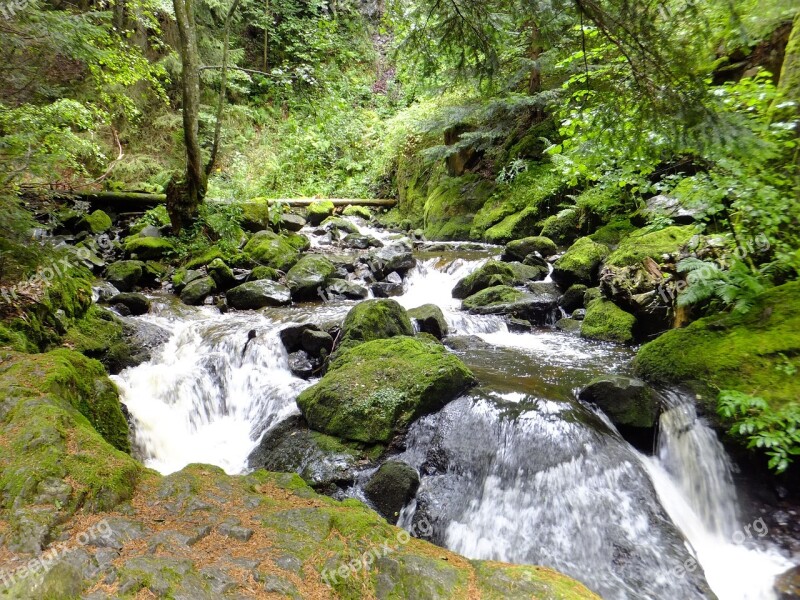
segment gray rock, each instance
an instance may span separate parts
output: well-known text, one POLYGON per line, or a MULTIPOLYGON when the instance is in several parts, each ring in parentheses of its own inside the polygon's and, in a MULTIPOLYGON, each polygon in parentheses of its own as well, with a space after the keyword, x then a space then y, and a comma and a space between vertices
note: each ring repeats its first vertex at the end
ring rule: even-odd
POLYGON ((291 300, 290 290, 285 286, 266 279, 246 283, 229 290, 226 295, 228 304, 233 308, 243 310, 251 309, 253 310, 271 306, 281 306, 289 304, 291 300))
POLYGON ((151 303, 149 299, 142 294, 130 292, 123 292, 109 299, 109 304, 113 306, 118 305, 122 305, 127 308, 131 315, 138 316, 148 313, 150 309, 151 303))
POLYGON ((574 284, 567 289, 558 301, 560 307, 564 309, 567 313, 571 313, 576 310, 584 306, 584 296, 588 288, 582 284, 574 284))
POLYGON ((613 375, 609 375, 595 379, 579 392, 579 398, 583 401, 593 403, 603 411, 615 425, 648 429, 653 429, 656 425, 660 410, 659 400, 654 391, 643 381, 629 377, 613 375))
POLYGON ((132 291, 142 278, 144 270, 144 263, 136 260, 115 261, 106 268, 105 279, 120 291, 125 292, 132 291))
POLYGON ((444 338, 448 333, 448 325, 443 313, 439 307, 433 304, 426 304, 408 311, 409 318, 416 323, 417 329, 421 332, 428 333, 440 340, 444 338))
POLYGON ((381 465, 377 471, 371 478, 364 489, 365 495, 381 515, 389 522, 393 524, 397 523, 400 511, 415 495, 420 483, 420 479, 416 469, 405 463, 397 461, 387 461, 381 465))
POLYGON ((302 216, 291 213, 285 213, 281 215, 281 227, 286 230, 293 232, 300 231, 306 224, 306 220, 302 216))
POLYGON ((369 290, 365 287, 361 285, 341 279, 331 279, 326 289, 326 296, 330 299, 337 299, 358 300, 366 298, 369 294, 369 290))
POLYGON ((293 325, 286 327, 279 332, 279 336, 288 353, 292 353, 302 349, 302 338, 303 334, 306 330, 321 331, 320 327, 312 323, 306 323, 308 324, 293 325))
POLYGON ((341 247, 364 250, 371 248, 381 248, 384 244, 379 240, 371 236, 356 233, 352 233, 345 236, 341 241, 341 247))
POLYGON ((180 294, 180 298, 183 303, 188 305, 197 306, 202 305, 205 301, 207 297, 214 293, 216 289, 216 284, 212 278, 207 276, 193 280, 185 286, 180 294))
POLYGON ((683 206, 677 198, 664 195, 656 195, 645 201, 645 205, 640 212, 641 216, 648 220, 658 217, 666 217, 671 219, 675 224, 686 225, 694 223, 698 218, 700 214, 699 208, 691 208, 683 206))
POLYGON ((333 348, 334 342, 333 338, 327 333, 323 331, 317 331, 310 329, 305 329, 301 336, 301 343, 303 350, 313 357, 320 357, 324 351, 326 356, 329 355, 333 348))
POLYGON ((220 534, 235 540, 247 543, 254 533, 254 530, 246 527, 241 526, 240 522, 235 519, 228 520, 220 524, 217 528, 217 530, 220 534))
POLYGON ((394 243, 372 252, 367 261, 370 268, 377 278, 381 280, 394 270, 403 275, 416 265, 416 259, 414 258, 410 247, 403 243, 394 243))
POLYGON ((100 548, 112 548, 118 550, 122 549, 125 544, 131 541, 143 538, 148 534, 147 530, 143 523, 122 518, 116 517, 112 517, 105 520, 106 525, 103 529, 103 535, 95 536, 91 538, 88 545, 100 548))

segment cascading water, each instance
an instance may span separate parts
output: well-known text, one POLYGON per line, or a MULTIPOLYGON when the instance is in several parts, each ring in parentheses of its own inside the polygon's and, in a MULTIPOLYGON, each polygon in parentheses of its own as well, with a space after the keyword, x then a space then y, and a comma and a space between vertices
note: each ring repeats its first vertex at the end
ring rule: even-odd
MULTIPOLYGON (((452 334, 480 337, 484 342, 467 344, 460 354, 482 382, 482 388, 411 426, 405 452, 398 457, 421 470, 422 482, 417 498, 402 511, 401 524, 409 526, 422 516, 434 525, 434 541, 467 556, 552 566, 581 580, 608 599, 671 599, 713 598, 714 592, 723 600, 766 600, 773 576, 789 566, 781 557, 730 541, 741 528, 736 519, 735 496, 725 455, 713 432, 698 419, 685 399, 669 395, 670 407, 662 417, 658 457, 642 457, 601 418, 574 400, 573 390, 600 373, 624 372, 633 355, 625 348, 595 343, 544 328, 531 333, 511 333, 502 317, 465 314, 450 293, 458 280, 480 267, 496 250, 470 248, 440 256, 422 253, 417 266, 406 277, 404 294, 396 298, 407 309, 431 302, 442 309, 452 334), (686 569, 694 557, 701 566, 686 569)), ((221 315, 212 309, 185 309, 176 319, 174 307, 144 318, 171 329, 173 337, 147 362, 116 377, 135 424, 136 442, 149 465, 167 474, 195 461, 215 464, 234 474, 246 469, 247 458, 268 429, 298 411, 294 399, 310 383, 292 376, 278 333, 287 324, 342 319, 353 303, 335 302, 315 307, 303 306, 221 315), (258 333, 244 351, 251 329, 258 333)), ((361 231, 389 243, 387 235, 359 224, 361 231)))

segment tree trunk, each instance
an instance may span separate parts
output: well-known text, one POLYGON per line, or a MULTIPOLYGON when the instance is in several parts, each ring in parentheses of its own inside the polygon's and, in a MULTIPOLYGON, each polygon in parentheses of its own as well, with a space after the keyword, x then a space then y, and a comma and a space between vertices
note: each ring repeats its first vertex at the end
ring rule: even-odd
POLYGON ((268 71, 269 61, 268 62, 269 54, 269 26, 271 21, 270 6, 269 0, 265 0, 265 19, 264 30, 263 53, 263 70, 265 73, 268 71))
POLYGON ((197 44, 193 0, 173 0, 179 36, 179 48, 182 64, 182 102, 184 138, 186 150, 187 162, 185 177, 181 180, 174 176, 167 187, 167 207, 175 234, 179 232, 196 218, 198 208, 206 193, 206 175, 202 159, 199 137, 200 84, 199 69, 199 56, 197 44))

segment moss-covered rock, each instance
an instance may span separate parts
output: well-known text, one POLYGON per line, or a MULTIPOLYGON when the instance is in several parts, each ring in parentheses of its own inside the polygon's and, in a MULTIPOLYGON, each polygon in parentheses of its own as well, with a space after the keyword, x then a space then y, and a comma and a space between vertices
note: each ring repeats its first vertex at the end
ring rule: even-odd
POLYGON ((176 252, 173 244, 169 239, 153 237, 143 237, 131 236, 126 239, 124 243, 124 247, 126 254, 130 257, 134 257, 140 260, 159 260, 172 255, 176 252))
POLYGON ((276 281, 280 278, 280 274, 275 268, 260 266, 256 266, 252 271, 250 275, 250 280, 258 280, 265 279, 269 280, 276 281))
POLYGON ((297 403, 310 426, 323 433, 366 443, 385 443, 417 418, 439 409, 476 382, 471 373, 458 358, 435 341, 401 336, 388 339, 379 339, 363 343, 339 353, 320 382, 300 394, 297 403))
POLYGON ((656 426, 660 409, 659 401, 653 389, 641 380, 629 377, 616 375, 606 375, 594 379, 579 392, 578 396, 581 400, 595 404, 604 412, 615 425, 625 427, 632 427, 651 430, 656 426))
POLYGON ((372 219, 372 214, 371 210, 367 207, 363 206, 349 205, 344 209, 342 214, 347 217, 359 217, 363 219, 368 221, 372 219))
POLYGON ((228 304, 233 308, 241 310, 256 310, 261 308, 287 305, 292 301, 289 288, 273 281, 265 279, 248 282, 228 290, 226 296, 228 304))
POLYGON ((600 225, 606 224, 616 216, 625 212, 626 197, 627 191, 617 186, 605 186, 599 185, 587 189, 576 197, 576 205, 582 216, 586 230, 591 231, 595 229, 600 225))
POLYGON ((593 241, 610 246, 616 246, 628 235, 637 228, 631 222, 629 218, 617 218, 599 228, 589 236, 593 241))
POLYGON ((521 290, 505 285, 501 285, 488 288, 480 291, 466 298, 462 303, 462 308, 466 310, 485 313, 489 312, 495 308, 499 312, 509 312, 504 308, 522 301, 526 298, 527 294, 521 290))
POLYGON ((89 231, 94 234, 99 234, 104 233, 112 228, 112 221, 108 214, 101 210, 95 210, 95 211, 83 217, 82 222, 89 231))
POLYGON ((416 323, 418 330, 422 333, 427 333, 440 340, 448 334, 448 324, 441 309, 437 306, 433 304, 426 304, 410 310, 407 315, 416 323))
POLYGON ((306 300, 319 299, 321 292, 336 273, 336 266, 326 258, 320 255, 313 255, 309 254, 302 257, 287 273, 286 280, 294 300, 306 300))
POLYGON ((584 307, 584 298, 588 288, 582 284, 574 284, 567 289, 559 300, 559 304, 567 313, 571 313, 575 310, 584 307))
POLYGON ((221 259, 217 258, 207 265, 207 271, 210 277, 214 280, 217 289, 227 289, 236 282, 232 269, 221 259))
POLYGON ((144 263, 137 260, 126 260, 114 262, 106 267, 105 278, 120 291, 125 292, 132 291, 142 278, 144 271, 144 263))
POLYGON ((541 222, 541 229, 538 235, 550 238, 558 244, 563 246, 571 243, 579 237, 581 231, 580 220, 580 214, 578 210, 573 208, 567 208, 554 215, 549 216, 541 222))
POLYGON ((335 207, 332 201, 326 200, 319 200, 310 204, 307 210, 307 221, 313 226, 318 226, 327 218, 334 214, 335 207))
POLYGON ((452 292, 453 297, 459 299, 463 299, 473 295, 480 291, 490 287, 499 286, 508 286, 513 285, 516 279, 515 275, 511 267, 502 262, 496 261, 489 261, 472 273, 458 281, 452 292))
POLYGON ((420 480, 417 470, 404 462, 396 461, 387 461, 381 465, 365 486, 364 493, 367 499, 374 505, 377 510, 388 522, 395 524, 403 507, 413 498, 419 488, 420 480))
POLYGON ((427 239, 436 240, 468 240, 475 215, 481 208, 494 190, 495 185, 476 174, 467 174, 460 177, 443 176, 439 178, 425 201, 424 210, 424 234, 427 239))
POLYGON ((567 251, 564 255, 555 262, 552 275, 553 280, 564 286, 580 283, 588 285, 595 284, 598 279, 600 263, 609 255, 609 249, 605 246, 585 237, 576 241, 567 251))
POLYGON ((551 239, 543 236, 531 236, 522 239, 518 239, 510 242, 505 246, 502 256, 502 260, 509 262, 514 261, 523 261, 532 253, 537 252, 543 257, 551 256, 557 253, 557 246, 551 239))
POLYGON ((269 229, 271 228, 271 217, 269 204, 265 198, 254 198, 249 201, 240 204, 241 210, 241 226, 245 231, 252 232, 256 232, 269 229))
POLYGON ((217 288, 215 281, 210 277, 205 276, 193 280, 184 287, 180 294, 181 301, 185 304, 193 306, 198 306, 203 304, 207 298, 215 292, 217 288))
POLYGON ((496 244, 505 244, 513 240, 528 236, 533 236, 539 232, 540 210, 538 207, 528 207, 519 212, 515 213, 504 218, 501 222, 494 225, 485 231, 483 238, 486 242, 496 244))
POLYGON ((610 301, 599 299, 588 305, 581 329, 581 337, 596 340, 628 344, 634 342, 634 332, 636 325, 636 318, 623 310, 610 301))
POLYGON ((400 336, 414 336, 414 330, 408 315, 403 307, 395 301, 390 299, 380 299, 361 302, 349 311, 342 326, 340 341, 340 347, 345 348, 369 341, 400 336))
POLYGON ((295 240, 293 236, 282 236, 269 231, 262 231, 255 234, 244 247, 244 251, 255 263, 281 271, 286 272, 300 260, 299 240, 295 240))
POLYGON ((130 292, 122 292, 109 299, 109 304, 113 306, 122 305, 132 316, 139 316, 149 312, 151 303, 149 299, 142 294, 130 292))
POLYGON ((675 254, 692 238, 696 231, 694 226, 671 226, 651 233, 644 229, 633 232, 623 239, 616 250, 607 257, 605 261, 607 265, 620 267, 638 265, 646 258, 651 258, 659 262, 663 262, 662 257, 666 254, 675 254))
POLYGON ((791 369, 780 370, 788 363, 799 367, 796 358, 800 353, 800 282, 791 282, 763 293, 749 313, 716 315, 701 319, 684 328, 667 332, 640 349, 634 363, 636 373, 645 379, 660 383, 686 383, 702 394, 707 404, 714 412, 717 389, 732 389, 762 397, 777 408, 800 398, 800 378, 789 374, 791 369))
POLYGON ((339 235, 358 234, 359 230, 357 226, 350 221, 341 217, 336 216, 327 217, 320 226, 328 232, 334 231, 339 233, 339 235))

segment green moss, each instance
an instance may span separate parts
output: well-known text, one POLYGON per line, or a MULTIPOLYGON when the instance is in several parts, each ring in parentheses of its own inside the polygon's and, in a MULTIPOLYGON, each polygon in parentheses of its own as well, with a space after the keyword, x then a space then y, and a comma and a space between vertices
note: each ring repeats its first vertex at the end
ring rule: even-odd
POLYGON ((212 245, 191 255, 184 265, 186 269, 197 269, 205 266, 218 259, 222 260, 226 260, 226 253, 216 245, 212 245))
POLYGON ((476 573, 475 582, 480 592, 480 597, 485 600, 504 600, 508 598, 538 598, 572 600, 594 600, 599 598, 582 584, 546 567, 522 565, 508 565, 491 561, 471 561, 476 573))
POLYGON ((717 389, 732 389, 762 397, 777 408, 800 399, 800 378, 779 368, 788 360, 798 367, 796 358, 800 353, 800 282, 791 282, 770 290, 761 296, 751 310, 743 315, 716 315, 699 320, 682 329, 669 331, 641 348, 634 363, 637 374, 646 379, 661 383, 686 383, 705 396, 705 401, 714 412, 717 389))
POLYGON ((593 230, 597 225, 608 223, 615 216, 625 211, 625 197, 626 193, 623 188, 615 187, 596 186, 586 190, 577 196, 576 201, 577 206, 587 224, 587 230, 593 230))
POLYGON ((96 306, 92 306, 83 318, 77 321, 64 337, 64 345, 88 357, 98 360, 108 368, 113 365, 123 364, 130 353, 129 347, 124 338, 123 331, 123 326, 120 320, 111 312, 96 306))
POLYGON ((526 172, 520 174, 509 184, 501 186, 476 214, 470 233, 471 239, 483 239, 487 230, 515 213, 527 211, 525 222, 532 213, 545 214, 553 208, 563 196, 566 188, 558 175, 552 170, 552 166, 546 163, 531 164, 526 172))
POLYGON ((307 219, 310 224, 316 226, 320 224, 324 219, 330 216, 334 213, 335 207, 332 201, 326 200, 320 200, 312 203, 307 210, 307 219))
POLYGON ((594 233, 589 236, 593 241, 610 246, 614 246, 619 245, 620 241, 636 229, 628 218, 615 219, 599 228, 594 233))
POLYGON ((470 231, 476 212, 480 210, 493 191, 494 183, 486 180, 475 174, 468 174, 461 177, 453 177, 441 176, 430 193, 424 205, 424 233, 427 238, 433 240, 469 240, 470 231))
MULTIPOLYGON (((396 178, 398 193, 398 207, 380 217, 381 222, 389 226, 396 226, 405 218, 411 219, 414 228, 423 226, 425 210, 425 204, 428 197, 428 184, 431 174, 420 153, 406 152, 399 155, 396 178)), ((437 174, 441 173, 443 169, 439 167, 437 174)))
POLYGON ((309 254, 302 257, 287 273, 286 278, 287 284, 292 293, 294 299, 319 299, 319 291, 336 273, 336 266, 323 256, 309 254))
POLYGON ((296 246, 300 241, 295 241, 295 237, 301 237, 305 240, 304 236, 282 236, 265 230, 254 235, 244 247, 244 252, 256 263, 281 271, 286 272, 297 263, 300 257, 300 252, 296 246))
POLYGON ((658 231, 648 233, 646 229, 636 231, 624 238, 618 247, 605 261, 608 266, 630 266, 639 265, 645 258, 649 257, 657 261, 661 261, 664 254, 674 254, 690 240, 696 231, 695 226, 671 226, 658 231))
POLYGON ((636 318, 618 307, 612 302, 600 299, 592 302, 588 307, 581 328, 581 337, 596 340, 628 344, 634 341, 634 329, 636 325, 636 318))
POLYGON ((563 246, 573 242, 580 234, 580 214, 578 210, 571 208, 567 208, 554 215, 549 216, 540 223, 541 227, 539 235, 550 238, 558 244, 563 246))
POLYGON ((96 210, 90 214, 86 215, 83 220, 93 234, 100 234, 109 230, 112 226, 112 220, 103 210, 96 210))
POLYGON ((473 310, 481 308, 499 307, 503 305, 512 304, 525 298, 526 294, 519 290, 509 286, 495 286, 480 291, 465 299, 462 303, 462 308, 466 310, 473 310))
POLYGON ((464 299, 484 289, 497 286, 509 286, 514 284, 516 280, 515 274, 511 267, 505 263, 497 261, 488 261, 488 262, 459 281, 457 283, 452 292, 453 297, 459 299, 464 299))
POLYGON ((522 261, 530 254, 537 251, 543 257, 551 256, 557 253, 557 246, 551 239, 541 236, 532 236, 510 242, 506 246, 503 253, 503 260, 516 261, 522 261))
POLYGON ((245 230, 256 231, 271 229, 271 213, 269 204, 266 199, 254 198, 249 201, 238 204, 242 211, 242 216, 241 220, 242 226, 245 230))
POLYGON ((386 299, 363 301, 349 311, 342 326, 341 341, 338 347, 344 349, 365 342, 397 336, 412 336, 414 332, 413 326, 404 308, 394 300, 386 299))
POLYGON ((105 275, 107 280, 114 285, 121 291, 132 291, 142 278, 144 273, 144 263, 140 261, 128 260, 118 261, 107 266, 105 275))
POLYGON ((569 248, 565 254, 554 263, 553 279, 563 285, 571 285, 575 283, 591 284, 597 280, 598 272, 601 263, 609 255, 609 249, 604 245, 595 242, 587 237, 578 240, 569 248))
POLYGON ((338 354, 332 362, 326 375, 319 383, 301 393, 297 400, 298 405, 312 428, 336 436, 366 443, 384 443, 390 441, 396 432, 406 427, 418 417, 440 408, 474 383, 473 375, 460 360, 435 341, 402 336, 366 342, 338 354))
POLYGON ((487 229, 484 235, 485 242, 499 244, 504 244, 516 239, 533 236, 540 231, 538 225, 540 212, 538 207, 529 207, 517 213, 512 214, 505 218, 499 223, 487 229))
POLYGON ((366 220, 370 220, 372 218, 372 214, 371 210, 367 207, 363 206, 349 205, 344 209, 342 214, 347 217, 359 217, 366 220))
POLYGON ((252 280, 260 280, 265 279, 269 280, 276 281, 280 278, 280 274, 275 268, 260 266, 256 266, 252 271, 250 278, 252 280))
POLYGON ((175 250, 174 244, 170 240, 165 238, 147 237, 137 237, 131 236, 126 239, 124 243, 124 248, 127 255, 136 257, 141 260, 158 260, 174 254, 175 250))

